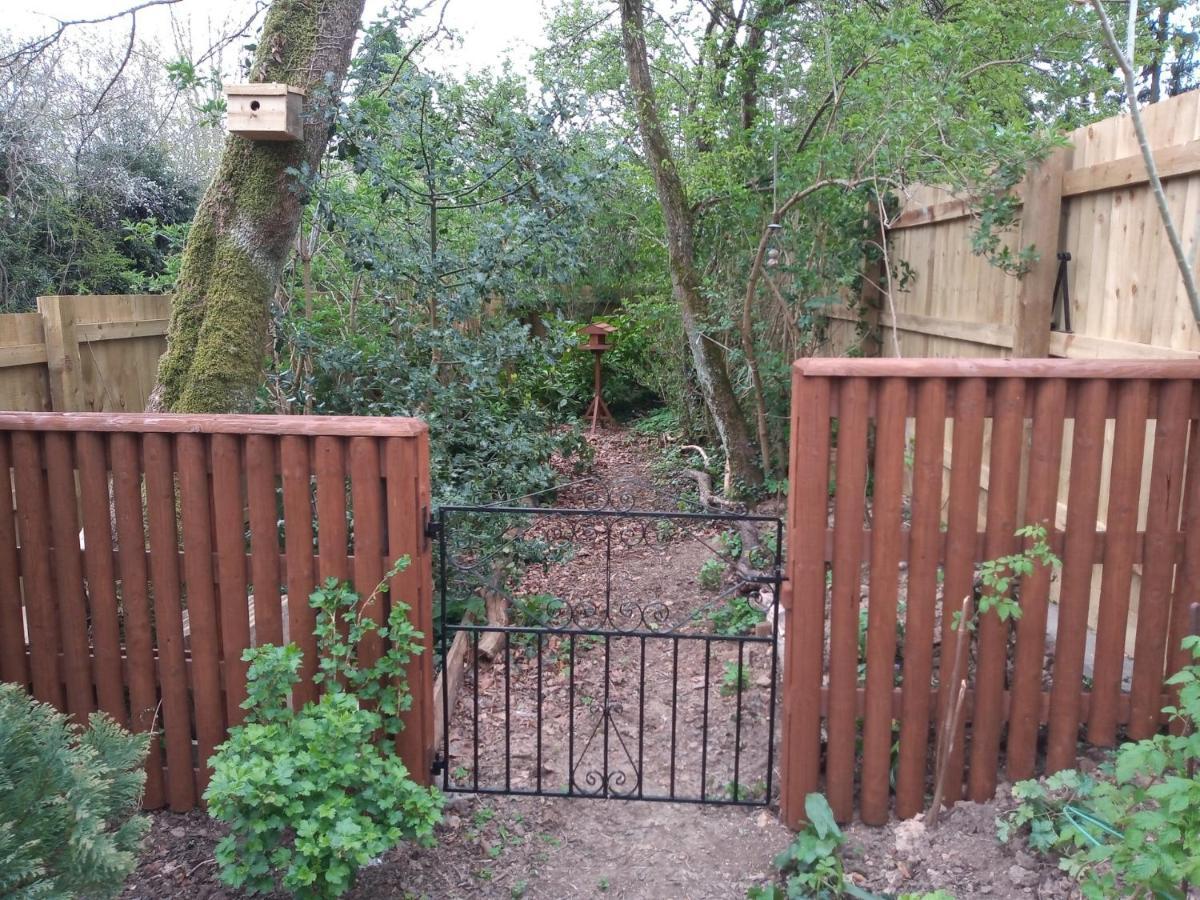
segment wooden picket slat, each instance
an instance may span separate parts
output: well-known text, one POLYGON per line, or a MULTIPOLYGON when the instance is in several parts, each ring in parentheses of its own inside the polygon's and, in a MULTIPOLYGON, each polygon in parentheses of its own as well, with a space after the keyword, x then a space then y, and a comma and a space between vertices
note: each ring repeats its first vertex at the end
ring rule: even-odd
POLYGON ((244 649, 251 647, 248 604, 248 593, 241 439, 237 435, 213 434, 210 447, 213 497, 212 502, 217 560, 217 577, 219 593, 219 614, 224 675, 225 719, 230 727, 241 724, 245 717, 246 681, 248 666, 242 659, 244 649))
POLYGON ((1183 524, 1185 536, 1184 548, 1172 602, 1166 657, 1168 675, 1172 675, 1191 663, 1191 654, 1182 648, 1182 640, 1190 634, 1190 607, 1200 595, 1200 421, 1193 420, 1190 429, 1185 480, 1185 499, 1183 513, 1183 524))
POLYGON ((12 436, 13 465, 24 601, 30 639, 30 664, 33 693, 38 700, 51 704, 61 710, 66 710, 64 686, 60 676, 59 655, 61 650, 57 604, 48 551, 51 545, 46 482, 42 474, 42 445, 36 435, 16 431, 12 436))
POLYGON ((322 436, 314 441, 314 465, 317 486, 318 572, 321 583, 330 578, 345 582, 349 577, 348 564, 346 506, 346 465, 344 455, 345 445, 340 437, 322 436))
POLYGON ((8 436, 0 433, 0 476, 9 493, 7 501, 0 500, 0 680, 17 683, 29 688, 29 669, 26 657, 26 630, 24 618, 18 558, 18 548, 12 496, 12 461, 8 436))
POLYGON ((1171 593, 1175 564, 1174 542, 1168 538, 1178 530, 1189 426, 1189 414, 1193 385, 1188 381, 1169 381, 1157 387, 1159 399, 1145 528, 1146 544, 1139 601, 1131 694, 1131 715, 1128 728, 1131 739, 1139 740, 1150 736, 1157 730, 1171 612, 1171 593))
POLYGON ((791 445, 791 472, 805 475, 794 479, 789 507, 789 581, 781 601, 785 638, 782 725, 780 806, 783 819, 790 827, 798 827, 803 818, 805 796, 819 789, 821 750, 821 692, 824 662, 826 567, 823 552, 814 552, 815 547, 823 550, 829 505, 830 409, 829 379, 805 378, 798 369, 793 372, 792 422, 805 422, 805 428, 793 430, 791 445), (804 622, 804 627, 791 627, 794 622, 804 622))
POLYGON ((205 435, 185 434, 176 438, 180 508, 184 551, 184 572, 190 632, 192 695, 194 703, 199 769, 198 794, 206 789, 212 773, 208 762, 225 735, 220 678, 220 647, 212 565, 212 524, 210 520, 209 488, 207 467, 208 453, 205 435))
POLYGON ((118 542, 118 557, 125 636, 130 704, 130 722, 134 731, 150 733, 144 806, 157 809, 164 804, 165 790, 160 739, 159 700, 147 576, 146 539, 143 518, 143 497, 140 444, 134 435, 115 432, 109 438, 109 457, 112 463, 114 504, 118 542))
MULTIPOLYGON (((943 379, 926 379, 919 382, 916 392, 917 410, 915 423, 910 548, 903 655, 903 683, 907 685, 931 684, 933 675, 933 649, 939 549, 941 527, 947 381, 943 379)), ((930 730, 930 692, 921 690, 903 691, 896 790, 896 813, 904 819, 924 810, 927 760, 930 730)))
MULTIPOLYGON (((1022 614, 1015 626, 1017 637, 1010 702, 1006 773, 1010 780, 1026 780, 1034 775, 1041 708, 1041 690, 1045 664, 1045 643, 1052 569, 1038 564, 1030 575, 1021 580, 1019 601, 1022 614)), ((1049 535, 1054 529, 1065 420, 1067 385, 1062 379, 1047 379, 1036 383, 1027 493, 1022 525, 1041 526, 1049 535)))
MULTIPOLYGON (((938 705, 938 721, 943 718, 956 685, 951 685, 953 664, 957 648, 957 632, 954 626, 954 615, 961 610, 962 598, 974 594, 974 571, 983 447, 985 403, 987 395, 987 383, 981 379, 967 379, 956 383, 954 394, 953 440, 947 516, 947 543, 940 631, 941 635, 938 705)), ((963 784, 965 723, 960 720, 954 736, 953 747, 946 760, 944 796, 947 803, 953 803, 961 797, 963 784)))
POLYGON ((866 380, 850 378, 839 384, 839 418, 835 491, 834 546, 830 624, 829 699, 827 762, 827 794, 830 805, 838 821, 849 821, 853 814, 856 764, 856 692, 858 684, 858 632, 867 460, 868 411, 870 384, 866 380))
POLYGON ((122 661, 121 628, 114 562, 114 540, 111 502, 105 444, 102 436, 94 433, 76 434, 75 446, 78 468, 84 540, 84 552, 94 656, 95 680, 99 707, 123 725, 128 726, 129 718, 125 700, 125 680, 122 661))
MULTIPOLYGON (((360 601, 360 614, 382 626, 386 618, 386 595, 376 591, 383 577, 384 525, 384 503, 378 444, 374 438, 350 438, 348 448, 354 530, 354 561, 353 584, 360 601)), ((376 632, 365 636, 359 647, 360 663, 365 666, 374 665, 382 655, 383 645, 376 632)))
POLYGON ((1117 721, 1116 711, 1122 680, 1126 630, 1134 563, 1134 550, 1149 397, 1149 383, 1139 379, 1122 383, 1118 390, 1118 405, 1109 478, 1109 500, 1106 521, 1106 539, 1096 636, 1096 646, 1092 692, 1094 700, 1088 723, 1088 740, 1098 746, 1110 746, 1115 742, 1117 721))
POLYGON ((405 674, 413 705, 402 716, 403 729, 397 737, 396 750, 417 782, 428 785, 432 777, 434 712, 432 657, 433 639, 430 543, 424 528, 429 509, 429 477, 428 444, 388 439, 383 449, 386 478, 386 508, 389 561, 410 554, 410 564, 392 578, 389 593, 390 603, 405 603, 409 609, 409 620, 423 635, 424 652, 409 663, 405 674))
POLYGON ((87 629, 87 616, 79 538, 79 513, 77 504, 74 465, 70 434, 55 433, 46 435, 44 440, 52 538, 54 550, 54 577, 59 617, 67 707, 76 722, 84 724, 96 707, 89 665, 89 647, 87 629))
POLYGON ((1073 425, 1070 478, 1064 547, 1061 555, 1062 567, 1053 681, 1051 689, 1047 757, 1047 770, 1053 772, 1075 766, 1078 728, 1082 715, 1082 686, 1088 626, 1088 617, 1096 537, 1095 525, 1098 512, 1109 390, 1109 384, 1100 378, 1081 383, 1077 389, 1076 414, 1073 425))
MULTIPOLYGON (((1012 553, 1015 548, 1024 422, 1025 380, 1011 377, 996 385, 989 468, 986 541, 986 558, 993 559, 1012 553)), ((993 612, 978 617, 977 662, 975 684, 975 704, 972 722, 970 767, 968 778, 971 799, 983 803, 994 795, 996 786, 1003 711, 1002 706, 1006 675, 1008 625, 993 612)))
POLYGON ((904 379, 887 379, 881 382, 878 393, 875 445, 868 618, 861 802, 861 819, 868 824, 885 824, 889 816, 891 753, 893 738, 892 692, 895 685, 896 627, 898 604, 902 496, 906 445, 905 437, 908 385, 904 379))
POLYGON ((294 690, 298 707, 317 698, 317 693, 313 678, 317 670, 317 650, 314 632, 315 615, 308 601, 315 585, 314 568, 312 480, 308 437, 290 435, 282 438, 280 443, 287 577, 289 637, 300 648, 302 655, 300 681, 294 690))
POLYGON ((248 435, 245 440, 245 468, 250 530, 251 568, 254 602, 256 647, 266 644, 281 645, 283 640, 280 588, 278 516, 275 477, 277 469, 275 458, 276 441, 266 435, 248 435))
POLYGON ((167 774, 166 791, 172 811, 187 811, 194 806, 196 797, 191 742, 191 714, 185 658, 177 548, 175 483, 173 467, 172 436, 160 434, 146 434, 143 439, 146 491, 146 518, 150 545, 154 608, 154 621, 159 663, 162 698, 162 721, 165 737, 167 774))

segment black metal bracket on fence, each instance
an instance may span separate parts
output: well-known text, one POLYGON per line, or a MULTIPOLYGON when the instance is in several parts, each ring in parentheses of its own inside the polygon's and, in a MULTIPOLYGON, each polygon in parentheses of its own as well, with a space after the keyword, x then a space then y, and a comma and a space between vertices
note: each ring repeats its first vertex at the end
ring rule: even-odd
POLYGON ((432 516, 426 521, 424 532, 425 537, 432 540, 438 538, 441 532, 441 522, 436 518, 432 516))
POLYGON ((1058 269, 1053 292, 1052 305, 1051 330, 1063 333, 1073 333, 1071 322, 1071 309, 1069 289, 1069 282, 1067 268, 1072 256, 1068 251, 1057 253, 1058 269), (1059 321, 1059 314, 1060 310, 1062 315, 1062 323, 1060 328, 1059 321))
POLYGON ((441 751, 435 753, 432 761, 430 773, 432 777, 436 778, 442 775, 446 770, 446 761, 441 751))

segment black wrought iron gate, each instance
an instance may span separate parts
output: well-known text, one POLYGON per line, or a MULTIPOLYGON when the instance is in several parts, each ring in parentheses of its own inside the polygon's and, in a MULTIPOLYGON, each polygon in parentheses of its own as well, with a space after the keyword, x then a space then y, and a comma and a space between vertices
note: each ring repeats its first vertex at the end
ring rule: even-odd
POLYGON ((603 501, 578 508, 447 506, 437 512, 439 591, 438 646, 442 669, 440 784, 445 791, 749 805, 769 803, 774 783, 782 522, 776 517, 719 512, 631 509, 634 498, 606 488, 603 501))

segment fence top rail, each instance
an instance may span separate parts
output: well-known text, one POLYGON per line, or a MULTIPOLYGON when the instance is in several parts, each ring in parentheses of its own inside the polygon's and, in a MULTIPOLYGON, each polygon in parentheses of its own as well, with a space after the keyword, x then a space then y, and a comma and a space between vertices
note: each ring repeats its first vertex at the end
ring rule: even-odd
POLYGON ((1200 359, 1170 359, 1158 360, 1136 359, 1101 359, 991 358, 969 359, 925 358, 806 358, 794 362, 795 371, 802 376, 825 377, 989 378, 1148 379, 1200 379, 1200 359))
POLYGON ((222 414, 177 414, 165 413, 145 414, 0 412, 0 431, 44 431, 233 434, 366 437, 415 437, 428 431, 428 425, 421 419, 395 417, 222 414))

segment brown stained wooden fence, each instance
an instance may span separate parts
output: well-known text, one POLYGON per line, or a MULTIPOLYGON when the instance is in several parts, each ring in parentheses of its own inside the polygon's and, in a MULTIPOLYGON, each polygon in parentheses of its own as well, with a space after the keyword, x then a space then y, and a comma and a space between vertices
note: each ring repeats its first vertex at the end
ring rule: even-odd
MULTIPOLYGON (((153 730, 145 806, 193 809, 207 783, 206 759, 243 716, 246 667, 241 654, 251 645, 292 640, 304 651, 303 681, 295 693, 298 701, 315 696, 313 614, 306 600, 315 583, 331 577, 349 581, 366 598, 398 557, 407 554, 413 561, 367 611, 382 620, 393 596, 411 605, 413 623, 426 635, 426 652, 413 661, 407 677, 414 698, 398 748, 415 778, 428 779, 432 762, 433 696, 430 544, 424 532, 429 508, 428 428, 418 420, 336 417, 218 416, 0 413, 0 470, 11 473, 13 503, 0 514, 0 679, 24 684, 34 695, 82 719, 98 708, 138 731, 153 730)), ((376 642, 363 648, 368 660, 383 649, 376 642)))
POLYGON ((1051 609, 1051 575, 1042 568, 1020 585, 1021 619, 1011 628, 993 615, 984 616, 975 635, 965 713, 948 771, 946 800, 991 798, 1001 775, 1013 781, 1075 765, 1081 742, 1103 746, 1147 736, 1163 725, 1164 677, 1182 666, 1187 605, 1200 596, 1200 361, 1045 360, 811 359, 794 367, 782 770, 784 819, 794 826, 802 820, 804 795, 824 790, 838 819, 876 823, 921 812, 931 791, 935 729, 953 659, 951 616, 973 587, 978 563, 1018 550, 1014 531, 1023 524, 1044 524, 1062 564, 1056 609, 1051 609), (1141 601, 1128 624, 1133 571, 1142 574, 1141 601), (1092 579, 1100 581, 1095 633, 1088 632, 1092 579), (864 605, 867 619, 865 654, 859 652, 859 617, 864 605), (1126 659, 1126 624, 1135 633, 1135 662, 1126 659), (1107 475, 1107 512, 1098 516, 1100 483, 1107 475), (1067 503, 1065 527, 1055 527, 1058 503, 1067 503), (1048 643, 1048 618, 1057 616, 1057 639, 1048 643), (1111 452, 1105 452, 1106 429, 1114 429, 1111 452), (943 452, 952 446, 950 465, 943 472, 943 452))

